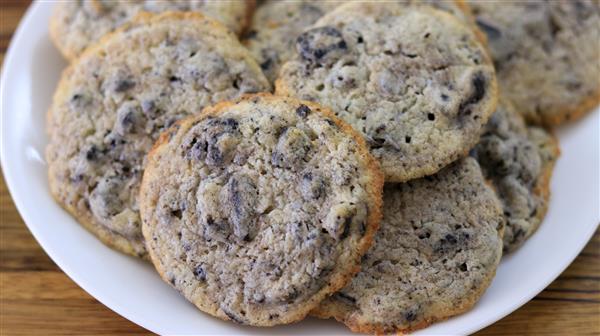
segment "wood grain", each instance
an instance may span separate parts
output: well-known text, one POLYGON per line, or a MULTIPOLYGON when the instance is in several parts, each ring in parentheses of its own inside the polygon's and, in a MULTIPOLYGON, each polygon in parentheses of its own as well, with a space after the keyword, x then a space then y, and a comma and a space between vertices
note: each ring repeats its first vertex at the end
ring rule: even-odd
MULTIPOLYGON (((91 335, 110 334, 141 335, 150 333, 113 312, 91 297, 71 280, 50 260, 31 235, 16 210, 2 177, 0 181, 0 335, 27 335, 43 333, 49 335, 91 335)), ((597 231, 584 250, 567 270, 545 290, 531 301, 505 318, 476 334, 481 336, 496 335, 600 335, 600 231, 597 231)), ((0 0, 0 61, 2 61, 13 33, 29 2, 0 0)))

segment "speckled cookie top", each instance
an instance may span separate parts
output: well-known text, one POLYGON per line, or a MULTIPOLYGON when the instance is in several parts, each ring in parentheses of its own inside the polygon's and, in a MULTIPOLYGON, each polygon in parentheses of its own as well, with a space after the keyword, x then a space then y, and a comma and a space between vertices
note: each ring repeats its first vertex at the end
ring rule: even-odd
MULTIPOLYGON (((261 3, 254 14, 250 28, 245 38, 245 42, 260 65, 268 79, 273 83, 276 79, 281 65, 292 58, 295 53, 295 43, 298 36, 313 24, 322 16, 346 1, 296 0, 268 0, 261 3)), ((467 24, 474 25, 474 21, 467 11, 454 1, 430 0, 412 0, 410 1, 395 1, 403 5, 428 5, 449 12, 467 24)))
POLYGON ((559 154, 558 145, 552 136, 542 128, 525 125, 523 118, 506 99, 502 99, 496 112, 492 115, 478 145, 474 149, 472 153, 478 160, 487 179, 491 180, 503 205, 506 222, 506 227, 504 237, 504 248, 507 253, 519 247, 537 228, 541 222, 546 211, 549 194, 549 180, 555 162, 559 154))
POLYGON ((404 6, 391 3, 377 2, 373 3, 351 3, 340 6, 317 21, 315 25, 297 38, 295 58, 283 65, 277 84, 277 92, 319 102, 332 108, 335 113, 363 134, 374 156, 378 158, 388 181, 404 181, 434 173, 444 166, 464 155, 477 142, 480 132, 496 105, 496 88, 493 68, 473 32, 449 14, 429 8, 404 6))
POLYGON ((253 0, 140 0, 117 1, 111 0, 90 0, 76 1, 57 1, 51 20, 50 31, 55 44, 68 59, 73 59, 90 45, 98 41, 103 35, 114 30, 130 20, 137 14, 143 11, 158 13, 168 11, 187 11, 200 12, 222 23, 236 33, 240 34, 247 24, 247 19, 251 14, 254 4, 253 0))
POLYGON ((202 310, 218 317, 239 323, 265 326, 291 322, 301 319, 327 295, 343 286, 356 271, 362 254, 369 246, 380 217, 382 175, 360 136, 353 130, 317 105, 288 98, 264 95, 250 97, 234 103, 222 103, 182 122, 165 134, 151 152, 141 191, 143 230, 151 258, 162 277, 202 310))
POLYGON ((267 78, 273 83, 276 79, 279 69, 284 62, 292 58, 295 52, 295 41, 298 35, 326 13, 339 5, 343 1, 295 0, 267 0, 260 4, 254 14, 250 28, 245 39, 245 43, 259 63, 267 78))
POLYGON ((137 195, 144 165, 144 158, 161 131, 180 118, 200 111, 203 107, 247 93, 270 90, 268 82, 247 50, 240 45, 235 36, 219 24, 199 14, 164 13, 159 15, 142 15, 85 53, 64 72, 47 119, 50 138, 47 153, 52 193, 64 207, 105 242, 130 254, 145 255, 138 212, 137 195))
POLYGON ((502 250, 502 232, 503 220, 500 205, 492 190, 487 186, 476 161, 471 158, 464 158, 432 176, 402 184, 386 184, 384 191, 384 215, 372 247, 362 259, 361 270, 346 287, 324 301, 313 313, 321 317, 335 317, 356 332, 375 333, 407 332, 460 313, 472 307, 490 283, 500 259, 502 250))
POLYGON ((490 53, 496 66, 498 80, 501 90, 515 105, 516 109, 526 117, 528 121, 541 124, 554 125, 576 118, 595 107, 600 99, 600 69, 598 40, 600 35, 600 4, 596 1, 576 0, 517 2, 469 1, 480 29, 487 35, 490 53))

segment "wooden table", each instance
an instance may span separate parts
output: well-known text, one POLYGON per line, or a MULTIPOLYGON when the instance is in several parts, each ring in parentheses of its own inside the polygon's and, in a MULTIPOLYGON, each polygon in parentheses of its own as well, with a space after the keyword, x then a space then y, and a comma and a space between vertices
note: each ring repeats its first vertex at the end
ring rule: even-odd
MULTIPOLYGON (((150 334, 146 330, 132 323, 105 307, 80 288, 53 263, 33 238, 16 210, 2 177, 0 186, 0 335, 39 334, 128 334, 150 334)), ((584 250, 564 273, 545 290, 531 301, 507 317, 478 333, 477 335, 537 335, 544 334, 567 335, 600 335, 600 231, 597 231, 584 250)), ((0 0, 0 60, 3 60, 11 36, 29 2, 0 0)))

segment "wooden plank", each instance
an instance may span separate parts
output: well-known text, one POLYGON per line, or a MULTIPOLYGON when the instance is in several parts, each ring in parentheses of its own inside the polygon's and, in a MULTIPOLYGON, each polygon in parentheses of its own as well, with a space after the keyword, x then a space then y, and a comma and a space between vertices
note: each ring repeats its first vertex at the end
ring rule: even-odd
POLYGON ((150 333, 142 328, 119 316, 93 299, 84 298, 80 299, 69 299, 55 300, 33 299, 3 300, 1 335, 6 335, 112 335, 116 334, 129 335, 149 335, 150 333))

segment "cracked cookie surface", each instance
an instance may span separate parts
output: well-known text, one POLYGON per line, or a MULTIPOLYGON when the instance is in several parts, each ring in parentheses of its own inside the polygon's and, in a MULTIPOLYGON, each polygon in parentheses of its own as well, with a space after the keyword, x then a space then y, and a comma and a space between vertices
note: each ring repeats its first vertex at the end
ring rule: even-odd
POLYGON ((144 257, 146 253, 142 237, 137 198, 146 156, 160 132, 182 117, 199 112, 203 107, 248 93, 270 90, 268 82, 247 50, 240 45, 236 37, 223 26, 197 13, 165 13, 157 15, 144 14, 103 40, 100 44, 86 52, 64 72, 56 92, 48 117, 49 144, 47 148, 50 187, 53 195, 78 221, 109 245, 127 253, 144 257))
POLYGON ((144 233, 151 258, 161 276, 201 310, 217 317, 243 324, 266 326, 293 322, 301 319, 325 297, 343 286, 358 269, 360 258, 369 246, 379 221, 383 178, 376 161, 369 153, 363 139, 349 126, 315 104, 294 99, 263 94, 246 97, 239 101, 222 103, 204 110, 202 114, 184 119, 162 135, 150 154, 142 185, 140 202, 144 233))
POLYGON ((300 35, 296 41, 296 55, 282 67, 276 86, 277 93, 315 101, 331 108, 333 112, 363 134, 374 156, 380 160, 387 181, 394 182, 404 181, 432 174, 453 161, 465 155, 475 145, 486 122, 496 107, 496 87, 493 67, 474 32, 447 13, 427 7, 404 6, 392 3, 349 3, 338 7, 317 21, 315 25, 300 35))
POLYGON ((518 112, 523 114, 528 122, 552 126, 580 117, 600 103, 600 69, 598 40, 600 33, 600 4, 596 1, 576 0, 578 1, 558 0, 554 1, 503 2, 485 1, 468 1, 479 27, 487 36, 490 53, 496 67, 499 86, 504 95, 513 102, 518 112))
POLYGON ((50 24, 50 33, 55 44, 61 52, 70 61, 83 52, 85 48, 100 40, 102 36, 116 29, 133 18, 142 11, 156 13, 168 11, 186 11, 199 12, 222 23, 238 35, 242 32, 254 7, 254 0, 209 0, 205 1, 191 0, 140 0, 118 1, 84 0, 82 1, 61 1, 56 3, 50 24))
POLYGON ((452 164, 434 175, 400 184, 385 184, 383 218, 371 249, 363 256, 360 271, 347 286, 324 301, 312 314, 324 318, 334 317, 356 332, 373 333, 402 333, 425 327, 432 323, 463 312, 471 308, 487 288, 494 275, 502 253, 503 218, 500 204, 493 191, 486 184, 478 164, 473 158, 467 157, 452 164))
POLYGON ((549 186, 554 165, 559 155, 558 142, 552 135, 542 128, 534 126, 527 126, 522 117, 507 99, 501 99, 497 110, 490 119, 478 145, 473 149, 472 154, 479 162, 485 177, 492 182, 498 196, 502 203, 506 224, 504 236, 504 252, 514 251, 524 243, 539 226, 543 219, 547 210, 550 193, 549 186))

